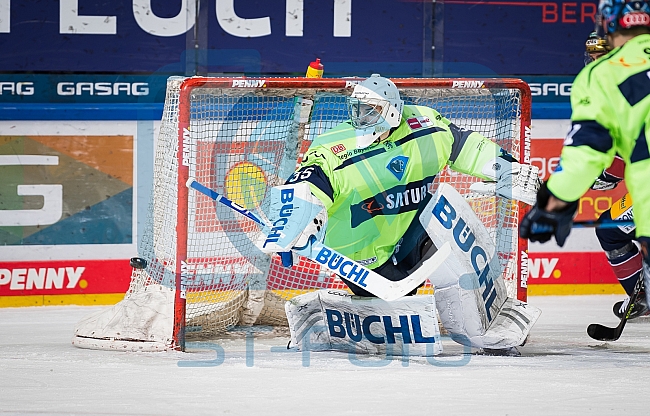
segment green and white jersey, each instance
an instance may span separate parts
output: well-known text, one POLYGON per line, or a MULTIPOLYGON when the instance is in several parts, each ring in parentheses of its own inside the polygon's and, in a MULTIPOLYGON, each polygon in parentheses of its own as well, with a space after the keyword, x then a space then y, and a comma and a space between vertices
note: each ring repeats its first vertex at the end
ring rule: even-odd
POLYGON ((405 106, 401 123, 386 140, 363 149, 356 149, 355 129, 347 121, 317 137, 307 151, 299 168, 286 183, 309 181, 312 191, 327 207, 329 220, 326 233, 325 244, 347 256, 371 268, 378 267, 390 258, 400 240, 411 226, 419 226, 418 217, 432 195, 434 178, 447 165, 456 171, 487 179, 480 173, 485 163, 504 153, 499 146, 478 133, 460 129, 433 109, 419 106, 405 106))
POLYGON ((566 137, 559 166, 549 179, 548 188, 557 197, 565 201, 575 201, 585 193, 603 170, 609 166, 617 153, 626 161, 625 181, 634 202, 634 216, 637 227, 637 236, 650 236, 650 185, 650 154, 647 138, 650 134, 650 35, 639 35, 603 57, 585 67, 576 77, 571 91, 572 119, 572 128, 566 137))

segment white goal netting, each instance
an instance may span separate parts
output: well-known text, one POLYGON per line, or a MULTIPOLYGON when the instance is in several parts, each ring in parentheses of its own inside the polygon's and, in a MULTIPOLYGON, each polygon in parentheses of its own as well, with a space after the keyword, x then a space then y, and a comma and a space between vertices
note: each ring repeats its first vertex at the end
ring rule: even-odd
MULTIPOLYGON (((267 190, 273 186, 283 184, 315 137, 348 118, 345 101, 358 79, 306 79, 180 78, 174 77, 168 81, 167 93, 155 157, 154 189, 139 255, 148 263, 146 269, 133 269, 131 284, 124 301, 148 310, 160 308, 152 305, 174 299, 173 312, 165 305, 163 315, 173 314, 172 335, 161 335, 144 330, 135 331, 148 343, 157 343, 155 349, 169 347, 182 349, 185 338, 217 336, 239 325, 286 325, 284 303, 293 296, 319 288, 346 288, 338 278, 307 259, 302 259, 294 269, 283 268, 277 259, 263 254, 252 244, 260 230, 257 224, 205 196, 186 187, 187 178, 192 177, 243 207, 259 214, 267 190)), ((524 145, 530 126, 530 95, 526 84, 518 80, 394 79, 406 103, 433 107, 457 125, 482 133, 521 160, 526 158, 529 150, 524 145)), ((526 251, 526 242, 517 237, 521 205, 502 198, 469 194, 469 186, 476 178, 445 170, 435 180, 450 183, 466 197, 494 239, 510 296, 525 299, 526 265, 521 265, 521 253, 526 251)), ((120 346, 129 349, 147 349, 127 330, 118 326, 107 333, 95 328, 97 319, 90 319, 76 330, 75 345, 104 349, 122 339, 124 346, 134 342, 140 347, 120 346)), ((112 312, 133 317, 134 312, 124 312, 125 307, 117 305, 112 312)), ((141 324, 155 326, 149 321, 141 324)))

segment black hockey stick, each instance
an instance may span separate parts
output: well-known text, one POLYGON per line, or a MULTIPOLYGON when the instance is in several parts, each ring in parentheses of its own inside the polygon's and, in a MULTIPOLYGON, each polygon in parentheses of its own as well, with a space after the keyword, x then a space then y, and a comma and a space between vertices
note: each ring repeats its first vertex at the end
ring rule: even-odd
POLYGON ((598 324, 590 324, 587 329, 587 333, 591 338, 602 341, 614 341, 618 340, 622 333, 626 323, 630 316, 635 305, 641 296, 646 296, 643 292, 644 282, 644 274, 640 273, 639 279, 637 281, 627 307, 625 313, 617 327, 613 328, 598 324))
POLYGON ((606 221, 589 220, 583 221, 573 222, 572 227, 575 228, 615 228, 620 226, 629 227, 635 225, 634 221, 624 220, 612 220, 606 221))

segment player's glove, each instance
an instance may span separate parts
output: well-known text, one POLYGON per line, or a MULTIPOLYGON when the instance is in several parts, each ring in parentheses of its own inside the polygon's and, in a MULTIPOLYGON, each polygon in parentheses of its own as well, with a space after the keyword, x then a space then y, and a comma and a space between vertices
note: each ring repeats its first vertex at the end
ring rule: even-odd
POLYGON ((279 253, 284 267, 292 267, 298 260, 298 254, 308 257, 312 256, 312 248, 315 243, 323 241, 327 222, 327 212, 321 201, 312 194, 308 182, 274 187, 270 190, 268 215, 267 216, 269 227, 265 226, 256 244, 263 253, 279 253))
POLYGON ((614 159, 612 163, 608 168, 604 170, 591 187, 591 189, 596 190, 610 190, 615 188, 624 178, 625 164, 621 157, 617 155, 614 159))
POLYGON ((620 181, 616 181, 610 182, 603 180, 602 180, 599 176, 591 187, 592 190, 609 190, 613 189, 617 186, 620 181))
POLYGON ((577 211, 578 205, 577 201, 570 203, 564 210, 557 212, 549 212, 544 209, 551 194, 545 182, 540 188, 537 197, 537 201, 534 206, 524 217, 520 226, 520 237, 528 239, 534 242, 547 242, 554 236, 558 245, 562 247, 570 233, 575 215, 577 211))
POLYGON ((535 203, 536 195, 541 183, 539 176, 539 170, 536 166, 525 164, 521 164, 503 157, 497 157, 484 166, 481 173, 497 181, 481 182, 475 183, 470 186, 470 191, 483 194, 495 193, 500 196, 510 199, 518 200, 530 205, 535 203))

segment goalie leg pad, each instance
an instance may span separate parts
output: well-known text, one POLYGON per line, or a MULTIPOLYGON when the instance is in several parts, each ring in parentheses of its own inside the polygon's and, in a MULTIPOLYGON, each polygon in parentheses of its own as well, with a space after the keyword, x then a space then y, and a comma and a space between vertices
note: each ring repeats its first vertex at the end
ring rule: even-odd
POLYGON ((445 242, 451 242, 452 253, 429 279, 435 288, 435 297, 442 324, 454 340, 464 345, 480 348, 506 348, 520 345, 528 334, 539 314, 538 309, 508 297, 494 243, 487 230, 461 195, 452 187, 446 184, 440 184, 435 194, 421 215, 420 220, 435 245, 439 246, 445 242), (515 321, 508 318, 507 314, 524 315, 515 321), (524 313, 518 309, 525 309, 524 313))
POLYGON ((347 291, 333 290, 320 290, 295 297, 285 304, 285 309, 291 334, 291 344, 303 351, 340 351, 358 354, 372 354, 389 356, 428 356, 437 355, 442 352, 438 320, 433 295, 413 296, 389 302, 376 298, 364 298, 351 295, 347 291))
POLYGON ((450 334, 451 339, 463 345, 477 348, 504 349, 522 345, 541 312, 538 308, 512 298, 507 298, 487 328, 483 325, 476 299, 471 292, 464 289, 458 285, 435 291, 436 304, 440 312, 440 318, 443 326, 450 334))

